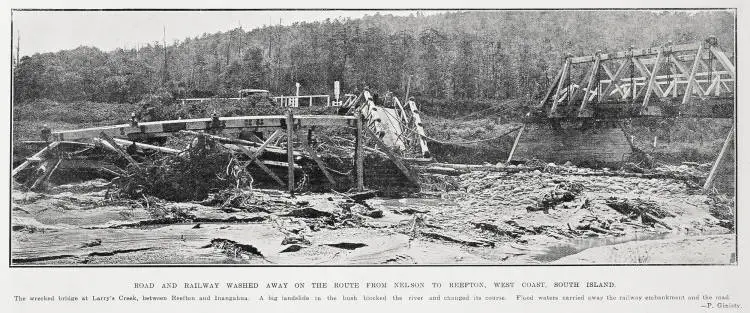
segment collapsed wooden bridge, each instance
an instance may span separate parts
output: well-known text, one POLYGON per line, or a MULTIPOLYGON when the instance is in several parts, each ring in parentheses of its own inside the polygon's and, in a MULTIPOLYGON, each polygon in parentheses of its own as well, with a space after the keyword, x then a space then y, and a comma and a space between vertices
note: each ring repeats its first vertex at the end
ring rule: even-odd
MULTIPOLYGON (((295 190, 295 173, 301 170, 299 163, 301 158, 313 161, 331 189, 347 189, 365 190, 365 170, 364 160, 366 152, 376 153, 389 160, 401 175, 393 175, 392 180, 401 180, 402 176, 413 186, 419 186, 419 182, 410 167, 404 143, 407 136, 399 124, 414 120, 423 133, 414 101, 408 102, 412 109, 408 119, 402 107, 398 120, 387 119, 382 113, 396 110, 376 106, 369 92, 365 91, 361 96, 364 101, 360 105, 352 104, 348 115, 294 115, 290 108, 285 115, 220 117, 215 114, 209 118, 140 122, 133 116, 130 123, 117 125, 62 131, 42 130, 41 150, 12 170, 12 176, 34 169, 30 186, 34 188, 48 179, 58 169, 92 168, 115 176, 123 175, 125 170, 110 163, 71 156, 71 151, 94 147, 103 148, 135 167, 139 166, 133 154, 138 149, 173 155, 181 154, 183 150, 143 143, 155 139, 183 135, 214 140, 222 143, 224 147, 239 153, 261 170, 258 174, 264 176, 294 194, 295 190), (340 179, 334 173, 315 150, 316 132, 321 129, 353 129, 353 178, 340 179), (285 147, 275 147, 283 136, 287 138, 285 147), (282 178, 279 169, 286 169, 286 182, 282 178), (239 134, 251 134, 249 138, 235 138, 239 134), (366 146, 365 140, 375 144, 374 148, 366 146), (271 153, 273 158, 260 158, 271 153)), ((423 138, 416 138, 421 155, 429 155, 423 138)))

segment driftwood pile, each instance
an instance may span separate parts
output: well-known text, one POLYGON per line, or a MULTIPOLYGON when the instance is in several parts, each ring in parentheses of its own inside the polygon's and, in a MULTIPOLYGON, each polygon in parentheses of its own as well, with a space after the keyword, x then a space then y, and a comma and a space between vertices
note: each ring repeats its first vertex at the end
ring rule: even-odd
POLYGON ((624 199, 613 197, 611 197, 604 202, 611 208, 632 219, 640 218, 643 223, 649 225, 658 224, 672 230, 672 227, 660 220, 666 217, 675 217, 675 215, 664 209, 657 203, 653 201, 634 198, 636 199, 624 199))
POLYGON ((251 189, 253 178, 247 168, 249 161, 240 161, 237 153, 227 148, 215 140, 204 136, 198 136, 187 149, 177 154, 157 155, 137 164, 132 164, 127 167, 127 173, 113 181, 120 193, 131 198, 138 198, 144 195, 150 195, 166 200, 176 201, 203 200, 210 194, 222 190, 229 189, 237 191, 251 189))

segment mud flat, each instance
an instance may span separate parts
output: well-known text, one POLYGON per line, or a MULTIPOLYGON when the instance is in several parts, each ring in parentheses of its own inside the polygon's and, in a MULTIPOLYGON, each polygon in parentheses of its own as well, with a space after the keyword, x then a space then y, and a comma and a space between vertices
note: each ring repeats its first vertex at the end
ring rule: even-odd
POLYGON ((736 241, 734 234, 727 235, 700 236, 672 239, 637 241, 614 245, 591 248, 579 253, 561 258, 552 263, 558 264, 631 264, 635 263, 658 264, 719 264, 736 263, 735 249, 736 241))
POLYGON ((291 197, 277 190, 253 190, 244 195, 244 201, 214 201, 172 202, 149 197, 139 200, 111 198, 106 180, 96 180, 57 186, 43 193, 28 192, 16 187, 12 193, 12 262, 18 265, 71 264, 236 264, 264 265, 275 264, 301 265, 324 264, 588 264, 593 263, 614 264, 667 263, 726 264, 732 262, 735 250, 733 222, 727 221, 727 204, 679 179, 559 174, 554 171, 527 170, 512 172, 476 171, 454 177, 454 189, 435 196, 357 199, 338 193, 308 193, 291 197))

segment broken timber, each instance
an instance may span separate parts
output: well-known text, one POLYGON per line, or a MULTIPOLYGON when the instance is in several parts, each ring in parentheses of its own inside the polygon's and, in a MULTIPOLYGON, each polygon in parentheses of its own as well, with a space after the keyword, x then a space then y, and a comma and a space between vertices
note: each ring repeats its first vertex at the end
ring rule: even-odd
MULTIPOLYGON (((91 147, 97 146, 115 153, 138 169, 140 164, 129 154, 139 150, 149 150, 174 155, 185 151, 136 142, 145 139, 171 136, 181 134, 205 136, 223 143, 225 147, 240 152, 245 155, 268 176, 281 186, 287 187, 292 195, 295 191, 295 171, 303 169, 296 163, 303 157, 309 157, 332 186, 343 187, 339 186, 324 162, 307 140, 296 137, 295 132, 300 129, 319 127, 342 127, 356 130, 354 144, 354 184, 357 190, 364 191, 364 151, 373 151, 386 155, 394 164, 414 185, 420 185, 417 179, 408 169, 404 159, 396 155, 366 124, 379 122, 357 116, 319 115, 294 115, 290 112, 286 115, 222 117, 144 122, 133 121, 127 124, 61 131, 53 131, 49 137, 52 141, 48 147, 14 170, 15 174, 26 168, 36 159, 40 162, 46 162, 48 151, 60 142, 74 142, 85 139, 92 140, 93 144, 79 143, 91 147), (234 138, 222 137, 217 134, 235 134, 245 131, 269 130, 276 130, 271 136, 261 143, 234 138), (365 145, 364 132, 370 132, 379 149, 374 149, 365 145), (288 172, 286 183, 269 166, 287 168, 288 172), (287 135, 285 148, 270 146, 283 135, 287 135), (265 151, 275 155, 269 160, 260 160, 261 156, 265 151), (280 162, 281 153, 286 155, 286 162, 280 162)), ((423 155, 428 155, 422 127, 413 100, 407 103, 419 133, 420 147, 423 155)), ((89 167, 107 163, 98 161, 80 162, 85 160, 78 159, 74 161, 64 160, 57 165, 66 168, 77 165, 89 167)), ((110 166, 102 166, 101 170, 110 174, 121 175, 123 170, 110 166)), ((44 170, 52 166, 43 166, 44 170)))

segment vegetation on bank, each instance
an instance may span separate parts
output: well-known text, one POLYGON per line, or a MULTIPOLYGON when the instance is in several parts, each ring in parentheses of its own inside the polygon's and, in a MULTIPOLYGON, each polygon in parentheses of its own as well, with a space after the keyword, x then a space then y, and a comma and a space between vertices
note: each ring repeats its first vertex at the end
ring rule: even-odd
POLYGON ((268 26, 247 31, 241 28, 188 38, 164 46, 158 42, 106 52, 92 47, 23 56, 14 71, 15 104, 47 99, 62 102, 84 101, 114 103, 136 103, 154 94, 169 92, 175 97, 235 96, 240 88, 264 88, 275 94, 294 94, 294 82, 302 83, 302 94, 331 94, 334 81, 340 81, 344 92, 354 92, 367 86, 375 90, 403 93, 411 76, 411 95, 445 101, 444 110, 468 115, 471 108, 462 106, 462 101, 521 99, 525 101, 540 98, 560 67, 562 58, 567 54, 592 54, 597 50, 613 51, 661 45, 671 41, 676 44, 700 41, 711 35, 716 35, 722 48, 732 54, 734 46, 734 16, 731 11, 577 11, 472 11, 402 17, 376 14, 359 19, 333 19, 317 22, 296 23, 290 26, 268 26))

